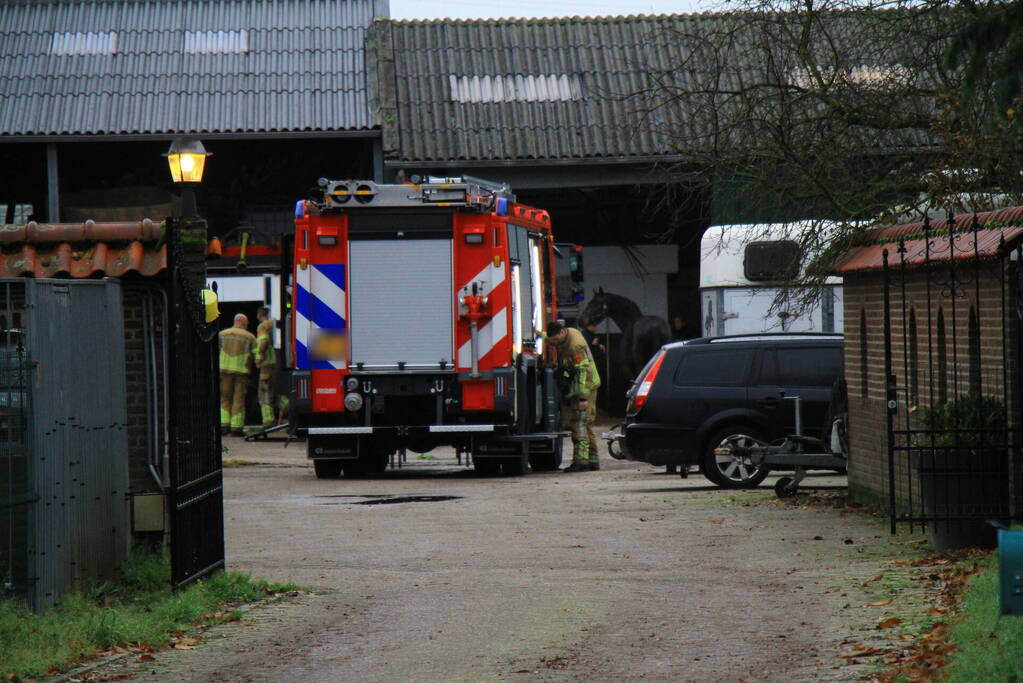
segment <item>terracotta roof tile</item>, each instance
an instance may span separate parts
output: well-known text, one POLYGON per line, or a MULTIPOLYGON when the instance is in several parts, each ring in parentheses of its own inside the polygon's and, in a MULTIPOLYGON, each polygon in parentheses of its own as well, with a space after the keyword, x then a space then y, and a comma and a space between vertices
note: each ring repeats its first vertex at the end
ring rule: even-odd
POLYGON ((132 272, 145 276, 154 276, 163 271, 167 264, 166 246, 162 243, 163 225, 147 220, 132 222, 44 224, 33 222, 23 225, 0 225, 0 277, 19 277, 23 276, 84 278, 96 276, 120 277, 132 272))
POLYGON ((903 260, 908 267, 930 262, 972 258, 993 258, 1001 255, 1003 249, 1011 249, 1023 239, 1023 205, 977 214, 961 214, 954 216, 955 231, 950 240, 948 220, 934 221, 927 226, 928 240, 924 238, 925 224, 921 221, 893 225, 866 231, 854 241, 853 246, 839 258, 834 268, 836 274, 843 275, 851 272, 882 270, 885 249, 891 266, 899 266, 903 260), (905 250, 904 255, 899 253, 900 243, 905 250), (973 231, 973 222, 976 217, 977 231, 973 231))

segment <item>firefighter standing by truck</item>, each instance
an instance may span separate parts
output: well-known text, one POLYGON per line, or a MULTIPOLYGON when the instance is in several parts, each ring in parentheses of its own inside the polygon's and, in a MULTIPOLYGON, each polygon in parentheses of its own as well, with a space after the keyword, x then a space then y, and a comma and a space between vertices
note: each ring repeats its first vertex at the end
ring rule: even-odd
POLYGON ((274 389, 277 364, 276 350, 273 343, 274 320, 269 316, 269 308, 261 307, 257 313, 259 324, 257 328, 256 343, 253 351, 255 366, 259 369, 258 386, 258 401, 260 405, 262 424, 264 429, 271 427, 275 424, 276 413, 274 397, 274 389))
POLYGON ((596 393, 600 383, 600 377, 588 344, 580 331, 572 328, 566 328, 561 322, 553 321, 547 327, 547 339, 556 346, 558 353, 558 377, 561 388, 561 413, 563 425, 572 432, 573 452, 572 464, 563 471, 569 472, 599 470, 599 459, 596 440, 592 427, 596 413, 596 393))
POLYGON ((222 433, 242 436, 245 418, 245 402, 256 339, 247 329, 248 317, 240 313, 234 317, 233 327, 223 330, 219 334, 219 371, 221 402, 220 416, 222 433))

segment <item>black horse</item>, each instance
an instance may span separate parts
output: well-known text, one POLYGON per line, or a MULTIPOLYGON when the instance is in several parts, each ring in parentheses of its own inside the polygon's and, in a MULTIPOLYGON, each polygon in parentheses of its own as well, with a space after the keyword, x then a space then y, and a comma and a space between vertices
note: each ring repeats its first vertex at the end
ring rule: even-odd
POLYGON ((667 321, 657 316, 643 315, 637 304, 626 297, 606 292, 601 288, 594 291, 594 295, 580 316, 580 324, 584 327, 591 324, 597 325, 607 318, 611 318, 622 331, 618 357, 628 380, 634 380, 650 358, 656 353, 661 346, 670 340, 670 333, 667 321))

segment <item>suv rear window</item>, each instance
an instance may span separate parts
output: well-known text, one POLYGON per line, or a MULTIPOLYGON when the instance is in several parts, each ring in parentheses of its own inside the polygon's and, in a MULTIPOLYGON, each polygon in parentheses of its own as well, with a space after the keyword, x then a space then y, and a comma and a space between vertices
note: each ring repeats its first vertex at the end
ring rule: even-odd
POLYGON ((693 350, 683 353, 674 377, 675 384, 679 386, 742 386, 746 384, 748 370, 754 354, 753 349, 733 349, 716 348, 705 350, 693 350))
POLYGON ((843 362, 841 349, 837 347, 785 347, 775 349, 773 353, 765 353, 762 370, 761 384, 816 387, 830 387, 843 371, 843 362))

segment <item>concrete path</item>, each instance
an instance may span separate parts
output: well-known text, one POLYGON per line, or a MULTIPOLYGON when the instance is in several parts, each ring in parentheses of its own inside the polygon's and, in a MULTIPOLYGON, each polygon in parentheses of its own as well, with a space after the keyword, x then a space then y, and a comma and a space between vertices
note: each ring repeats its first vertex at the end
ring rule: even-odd
MULTIPOLYGON (((634 463, 607 460, 599 473, 537 474, 516 478, 479 478, 447 457, 432 461, 412 460, 404 469, 361 480, 317 480, 305 461, 303 445, 251 444, 229 438, 227 460, 261 464, 230 467, 225 476, 229 567, 269 580, 298 583, 314 590, 310 595, 253 610, 242 621, 212 630, 197 650, 157 653, 155 662, 139 663, 127 658, 105 673, 143 680, 245 681, 530 681, 534 680, 775 681, 855 680, 865 672, 837 656, 855 634, 873 632, 883 611, 870 608, 872 578, 888 568, 894 545, 879 520, 822 506, 805 509, 774 499, 770 478, 758 491, 723 491, 696 474, 686 479, 634 463)), ((806 480, 810 487, 841 488, 845 478, 819 475, 806 480)))

